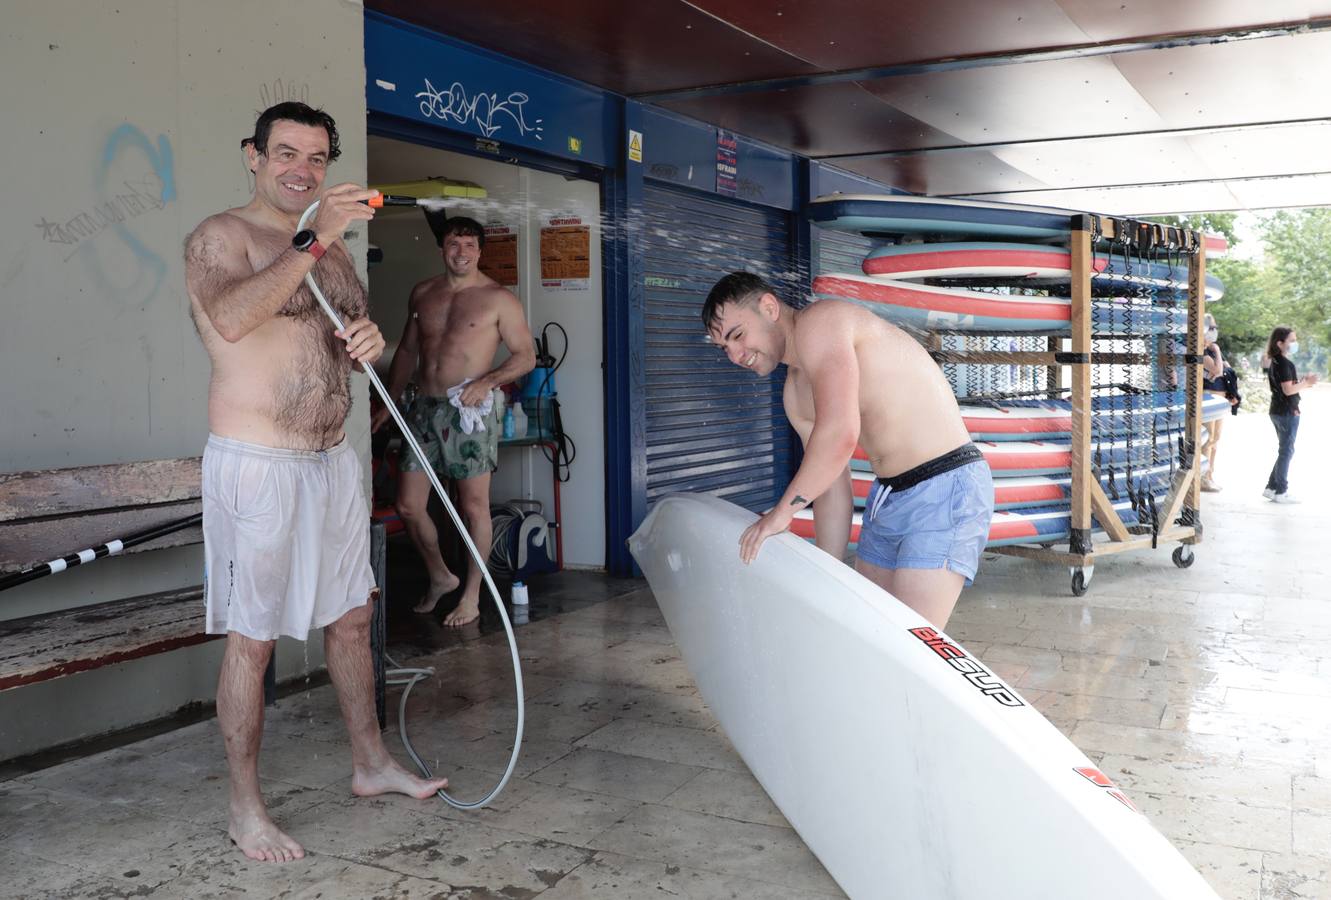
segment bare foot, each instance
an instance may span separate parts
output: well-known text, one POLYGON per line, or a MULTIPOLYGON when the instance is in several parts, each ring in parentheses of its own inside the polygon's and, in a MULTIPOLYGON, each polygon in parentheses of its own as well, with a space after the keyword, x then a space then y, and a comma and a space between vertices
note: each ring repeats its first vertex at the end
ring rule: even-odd
POLYGON ((353 775, 352 790, 354 795, 364 797, 373 796, 387 793, 400 793, 419 799, 425 799, 448 786, 448 780, 444 778, 426 780, 413 775, 391 761, 381 769, 356 769, 353 775))
POLYGON ((305 851, 301 845, 277 828, 261 807, 258 811, 240 812, 233 809, 230 814, 228 832, 229 836, 248 858, 258 861, 275 862, 287 862, 304 857, 305 851))
POLYGON ((475 621, 479 618, 479 596, 470 598, 464 595, 456 607, 443 621, 443 625, 447 627, 461 627, 475 621))
POLYGON ((413 608, 413 612, 424 614, 432 612, 441 598, 456 589, 461 582, 457 575, 450 573, 446 580, 437 583, 432 581, 426 593, 422 598, 413 608))

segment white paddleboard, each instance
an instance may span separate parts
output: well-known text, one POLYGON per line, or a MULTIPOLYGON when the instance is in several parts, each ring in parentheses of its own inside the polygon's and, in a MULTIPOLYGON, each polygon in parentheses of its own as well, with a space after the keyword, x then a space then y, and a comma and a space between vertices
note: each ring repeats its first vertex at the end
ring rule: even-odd
POLYGON ((940 900, 1219 900, 1202 878, 1080 751, 1014 691, 954 641, 845 565, 789 533, 770 538, 750 567, 738 560, 738 537, 756 516, 721 499, 697 495, 672 495, 660 501, 629 542, 705 699, 741 756, 792 825, 850 897, 940 900))

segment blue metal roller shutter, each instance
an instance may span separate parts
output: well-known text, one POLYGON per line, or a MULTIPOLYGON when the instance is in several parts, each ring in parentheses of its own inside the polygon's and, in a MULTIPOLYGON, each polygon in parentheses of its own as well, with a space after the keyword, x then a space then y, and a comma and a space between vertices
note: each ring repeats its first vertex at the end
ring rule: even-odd
POLYGON ((858 234, 814 227, 811 229, 813 245, 814 276, 837 273, 863 274, 862 265, 864 258, 879 244, 884 242, 871 239, 858 234))
POLYGON ((788 300, 798 299, 788 286, 802 281, 792 271, 792 242, 789 214, 779 211, 648 183, 644 190, 646 233, 644 240, 646 381, 647 504, 667 493, 682 491, 713 494, 755 511, 772 506, 790 481, 793 439, 781 405, 784 367, 765 380, 730 363, 720 350, 706 341, 700 318, 701 305, 715 281, 727 272, 744 269, 761 275, 779 287, 788 300))

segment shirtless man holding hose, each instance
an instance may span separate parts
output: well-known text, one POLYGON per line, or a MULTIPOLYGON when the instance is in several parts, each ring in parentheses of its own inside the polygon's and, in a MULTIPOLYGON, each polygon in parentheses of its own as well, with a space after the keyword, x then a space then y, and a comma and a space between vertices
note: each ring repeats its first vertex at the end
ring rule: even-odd
POLYGON ((263 112, 244 144, 256 185, 249 204, 205 218, 185 242, 186 281, 194 322, 212 365, 209 393, 209 436, 202 465, 206 632, 227 635, 217 694, 217 712, 230 772, 229 835, 247 857, 280 863, 303 857, 303 847, 277 827, 266 812, 257 776, 263 718, 263 674, 279 634, 305 640, 310 629, 324 627, 326 659, 352 745, 352 792, 360 797, 393 792, 424 799, 447 784, 446 779, 422 780, 399 767, 382 744, 376 712, 368 627, 375 588, 369 563, 369 509, 361 489, 361 466, 343 431, 351 405, 350 371, 374 363, 386 342, 367 316, 367 296, 340 237, 352 223, 374 215, 365 202, 377 193, 349 183, 321 190, 327 167, 340 152, 334 119, 301 103, 282 103, 263 112), (336 332, 302 280, 310 271, 347 326, 336 332), (322 201, 309 230, 297 232, 298 218, 317 197, 322 201))

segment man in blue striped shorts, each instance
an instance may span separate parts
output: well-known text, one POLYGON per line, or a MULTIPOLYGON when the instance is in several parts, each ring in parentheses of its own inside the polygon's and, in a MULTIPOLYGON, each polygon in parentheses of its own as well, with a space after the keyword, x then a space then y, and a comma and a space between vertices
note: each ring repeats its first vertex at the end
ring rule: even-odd
POLYGON ((784 363, 788 368, 783 397, 787 416, 804 443, 804 460, 778 504, 741 535, 740 558, 752 562, 766 538, 786 530, 797 512, 813 505, 818 546, 843 558, 851 532, 853 504, 848 463, 859 447, 879 478, 866 503, 858 541, 856 569, 937 626, 943 628, 963 588, 972 582, 987 538, 993 507, 993 489, 988 465, 971 442, 949 383, 925 350, 902 330, 854 303, 825 299, 798 310, 783 302, 771 286, 753 273, 735 272, 719 280, 705 302, 701 315, 712 341, 724 349, 731 361, 764 377, 784 363))

